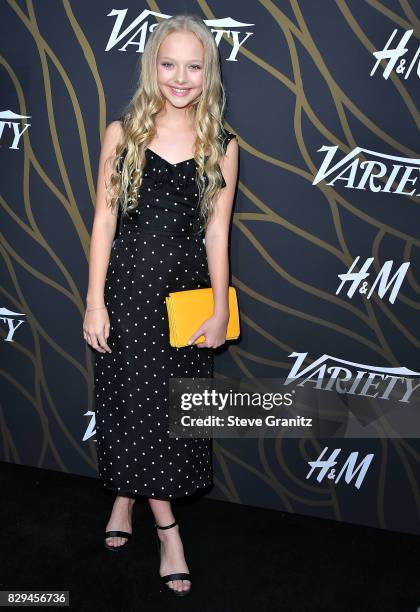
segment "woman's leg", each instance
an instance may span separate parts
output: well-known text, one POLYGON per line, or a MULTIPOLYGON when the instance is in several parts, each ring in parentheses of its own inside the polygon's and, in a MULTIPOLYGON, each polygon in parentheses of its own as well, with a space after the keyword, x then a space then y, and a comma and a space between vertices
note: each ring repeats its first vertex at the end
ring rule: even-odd
MULTIPOLYGON (((183 546, 179 532, 179 526, 177 525, 169 529, 156 529, 161 543, 161 552, 160 575, 162 576, 173 573, 184 572, 189 572, 185 559, 183 546)), ((173 514, 170 502, 167 501, 150 498, 148 500, 155 519, 155 523, 160 526, 166 526, 172 524, 176 520, 173 514)), ((190 588, 190 580, 176 580, 167 582, 168 587, 178 591, 187 590, 190 588)))
MULTIPOLYGON (((105 530, 106 532, 116 530, 132 533, 132 511, 135 500, 134 498, 126 497, 118 495, 115 499, 111 515, 105 530)), ((107 544, 111 546, 119 546, 124 545, 128 538, 114 536, 106 539, 107 544)))

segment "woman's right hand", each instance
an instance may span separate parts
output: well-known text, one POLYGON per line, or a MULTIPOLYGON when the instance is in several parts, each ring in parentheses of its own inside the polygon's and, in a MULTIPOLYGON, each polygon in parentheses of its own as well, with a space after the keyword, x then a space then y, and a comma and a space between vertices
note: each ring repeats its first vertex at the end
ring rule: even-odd
POLYGON ((110 331, 110 322, 108 312, 106 307, 89 310, 89 309, 86 310, 83 325, 83 332, 84 338, 91 347, 101 353, 112 352, 107 343, 110 331))

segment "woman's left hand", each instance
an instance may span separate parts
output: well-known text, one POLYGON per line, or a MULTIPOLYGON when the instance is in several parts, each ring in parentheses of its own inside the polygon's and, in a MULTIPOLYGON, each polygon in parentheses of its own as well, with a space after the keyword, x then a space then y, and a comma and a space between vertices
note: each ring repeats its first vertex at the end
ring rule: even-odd
POLYGON ((203 322, 203 323, 189 339, 188 344, 193 344, 196 339, 203 335, 205 336, 205 341, 194 345, 200 348, 217 348, 226 342, 226 333, 229 315, 213 315, 208 319, 203 322))

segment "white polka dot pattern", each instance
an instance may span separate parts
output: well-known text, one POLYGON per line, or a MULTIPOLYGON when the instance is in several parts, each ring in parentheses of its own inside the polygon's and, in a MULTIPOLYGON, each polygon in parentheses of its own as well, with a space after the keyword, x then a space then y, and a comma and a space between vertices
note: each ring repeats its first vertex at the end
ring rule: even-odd
MULTIPOLYGON (((105 284, 105 303, 108 309, 111 327, 108 343, 113 353, 95 353, 95 392, 96 434, 99 476, 105 488, 133 497, 143 495, 152 498, 169 500, 190 495, 212 485, 212 440, 197 438, 170 438, 168 427, 168 378, 213 377, 213 349, 191 346, 178 349, 170 346, 165 296, 171 291, 211 286, 203 237, 196 234, 198 200, 195 179, 195 163, 193 159, 171 164, 148 149, 147 159, 138 207, 127 218, 121 217, 119 232, 113 243, 105 284)), ((234 135, 227 132, 226 144, 234 135)))

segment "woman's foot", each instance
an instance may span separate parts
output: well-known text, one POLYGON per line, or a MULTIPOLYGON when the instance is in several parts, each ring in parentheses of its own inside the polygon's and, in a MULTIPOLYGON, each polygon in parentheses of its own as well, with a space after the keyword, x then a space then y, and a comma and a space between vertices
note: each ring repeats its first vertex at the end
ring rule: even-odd
MULTIPOLYGON (((160 547, 161 551, 160 576, 164 576, 168 574, 184 572, 188 574, 189 570, 185 560, 183 546, 179 532, 179 526, 177 525, 169 529, 157 529, 158 534, 161 545, 160 547)), ((166 585, 176 591, 188 591, 192 583, 188 580, 183 580, 175 580, 167 582, 166 585)))
MULTIPOLYGON (((115 530, 127 532, 131 534, 132 532, 132 512, 135 500, 132 498, 117 496, 114 503, 111 515, 105 530, 106 532, 115 530)), ((127 542, 127 538, 115 536, 107 538, 104 540, 108 546, 118 547, 122 546, 127 542)))

